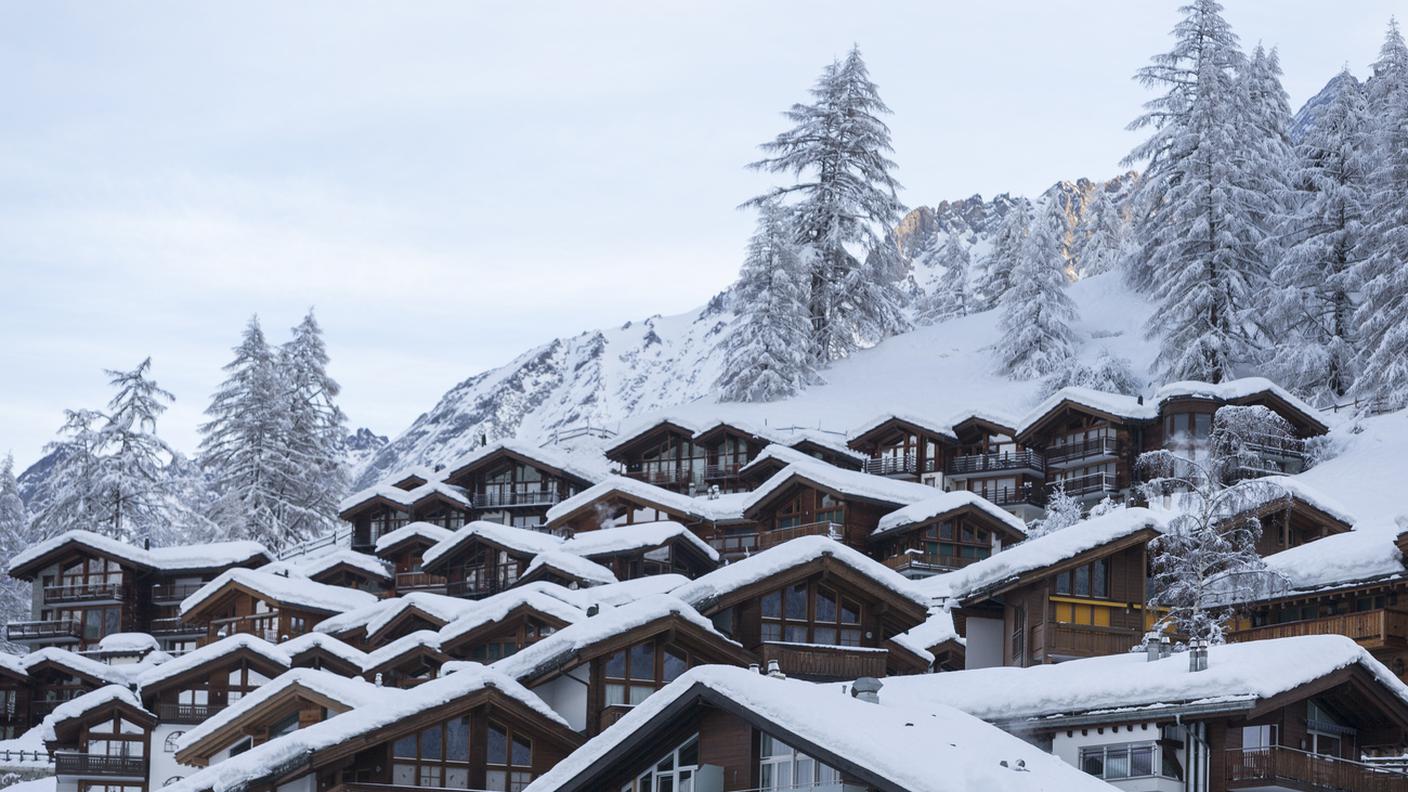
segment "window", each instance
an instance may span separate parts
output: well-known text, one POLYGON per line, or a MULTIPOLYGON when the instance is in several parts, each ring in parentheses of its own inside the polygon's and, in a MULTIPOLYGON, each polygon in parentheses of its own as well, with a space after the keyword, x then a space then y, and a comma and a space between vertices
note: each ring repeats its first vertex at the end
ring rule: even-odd
POLYGON ((229 751, 231 757, 241 754, 249 750, 252 746, 252 738, 247 737, 242 740, 231 747, 229 751))
POLYGON ((139 759, 145 757, 147 733, 144 728, 115 714, 112 718, 88 726, 83 752, 91 756, 123 757, 139 759))
POLYGON ((969 561, 987 558, 992 552, 992 541, 990 532, 965 525, 957 525, 952 521, 947 521, 940 524, 926 527, 921 534, 922 546, 926 556, 932 560, 949 562, 960 559, 969 561))
POLYGON ((392 745, 392 783, 401 786, 416 786, 466 789, 469 782, 470 731, 468 717, 459 717, 443 723, 436 724, 398 738, 392 745))
POLYGON ((633 706, 642 702, 655 691, 672 681, 689 668, 690 662, 687 653, 676 647, 655 641, 646 641, 609 655, 604 662, 603 675, 605 680, 604 701, 605 706, 633 706))
POLYGON ((1108 598, 1109 594, 1108 575, 1108 559, 1101 558, 1071 570, 1059 573, 1056 577, 1055 590, 1057 594, 1084 597, 1108 598))
POLYGON ((760 770, 759 776, 762 790, 805 790, 820 785, 836 785, 840 783, 840 772, 764 733, 761 737, 759 754, 760 770))
POLYGON ((175 731, 168 734, 164 741, 163 750, 167 753, 175 753, 177 749, 179 740, 184 735, 185 731, 175 731))
POLYGON ((633 783, 625 785, 620 792, 693 792, 694 777, 699 767, 699 755, 698 736, 694 735, 638 776, 633 783))
POLYGON ((762 618, 762 637, 763 641, 795 643, 812 643, 843 646, 860 646, 862 642, 862 612, 860 604, 830 588, 819 584, 800 583, 764 595, 761 600, 762 618))
POLYGON ((520 792, 533 781, 532 765, 532 742, 528 737, 516 734, 498 723, 489 722, 486 750, 486 786, 494 792, 520 792))
POLYGON ((1242 748, 1247 749, 1267 748, 1277 745, 1277 726, 1273 724, 1245 726, 1241 729, 1242 748))
POLYGON ((1158 759, 1159 747, 1154 743, 1138 743, 1088 747, 1080 749, 1080 768, 1088 774, 1107 780, 1116 780, 1147 777, 1158 775, 1168 776, 1168 771, 1158 759), (1159 768, 1158 774, 1154 768, 1159 768))

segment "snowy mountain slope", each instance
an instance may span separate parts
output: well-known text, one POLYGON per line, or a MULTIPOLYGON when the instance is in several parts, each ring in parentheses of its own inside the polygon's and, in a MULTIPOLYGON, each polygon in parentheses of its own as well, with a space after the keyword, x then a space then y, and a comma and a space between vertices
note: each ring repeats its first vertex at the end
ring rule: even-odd
POLYGON ((1295 114, 1288 132, 1292 141, 1298 143, 1312 126, 1321 110, 1331 104, 1343 89, 1363 90, 1362 84, 1350 74, 1337 74, 1314 96, 1307 101, 1295 114))

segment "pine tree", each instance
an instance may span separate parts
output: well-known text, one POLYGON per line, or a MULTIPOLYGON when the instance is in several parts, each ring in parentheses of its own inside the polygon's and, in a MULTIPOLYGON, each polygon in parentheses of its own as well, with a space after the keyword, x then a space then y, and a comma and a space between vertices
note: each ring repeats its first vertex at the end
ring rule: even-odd
POLYGON ((150 378, 151 359, 147 358, 131 371, 107 370, 111 384, 118 390, 107 406, 108 412, 98 437, 99 457, 97 489, 104 504, 108 535, 138 544, 151 539, 151 531, 162 521, 162 511, 168 494, 163 470, 173 452, 156 434, 156 421, 174 397, 150 378))
POLYGON ((25 505, 20 496, 18 484, 14 473, 12 456, 7 454, 0 463, 0 553, 4 554, 5 563, 4 574, 0 579, 0 618, 6 623, 26 620, 30 617, 31 601, 30 584, 9 576, 9 560, 33 544, 25 505))
POLYGON ((921 252, 924 266, 937 270, 940 274, 935 290, 920 301, 916 311, 916 318, 920 323, 931 324, 956 317, 966 316, 969 308, 967 282, 971 265, 971 257, 959 234, 949 233, 940 241, 937 235, 931 239, 928 247, 921 252))
POLYGON ((1155 371, 1164 380, 1196 379, 1218 382, 1232 375, 1235 362, 1251 357, 1253 350, 1253 301, 1262 263, 1257 222, 1246 186, 1246 113, 1237 106, 1241 94, 1235 81, 1246 62, 1216 0, 1193 0, 1173 32, 1177 43, 1171 51, 1156 57, 1136 75, 1145 86, 1168 88, 1166 94, 1151 101, 1130 129, 1153 128, 1152 136, 1131 153, 1128 162, 1148 161, 1133 231, 1134 253, 1148 270, 1149 288, 1157 308, 1147 327, 1148 336, 1161 341, 1155 371))
MULTIPOLYGON (((1378 58, 1372 65, 1373 76, 1365 84, 1366 111, 1370 119, 1387 119, 1389 111, 1395 100, 1395 96, 1408 86, 1408 48, 1395 18, 1390 18, 1378 58)), ((1387 125, 1376 129, 1374 145, 1382 149, 1390 144, 1388 134, 1391 130, 1387 125)))
POLYGON ((1066 387, 1081 387, 1104 392, 1137 396, 1143 384, 1134 374, 1129 360, 1114 355, 1107 349, 1102 349, 1094 365, 1083 364, 1076 358, 1069 359, 1065 365, 1060 366, 1043 381, 1040 393, 1042 400, 1066 387))
MULTIPOLYGON (((1242 158, 1237 164, 1234 180, 1239 188, 1237 195, 1247 221, 1245 229, 1248 250, 1253 252, 1251 280, 1254 284, 1267 284, 1272 269, 1283 257, 1279 237, 1275 232, 1282 219, 1294 208, 1290 198, 1289 179, 1296 158, 1288 135, 1292 117, 1288 97, 1282 85, 1279 55, 1274 47, 1269 53, 1259 44, 1254 50, 1239 81, 1238 89, 1239 101, 1244 116, 1241 137, 1242 158)), ((1250 319, 1267 335, 1274 333, 1263 321, 1266 311, 1252 313, 1250 319)), ((1254 294, 1263 297, 1272 293, 1274 289, 1258 288, 1254 294)))
POLYGON ((1122 216, 1118 205, 1106 188, 1102 186, 1097 188, 1082 222, 1077 245, 1073 251, 1074 264, 1079 277, 1084 278, 1116 270, 1124 254, 1127 236, 1127 222, 1122 216))
POLYGON ((792 396, 816 379, 808 352, 811 326, 808 312, 805 269, 798 250, 788 210, 774 201, 761 204, 757 228, 750 240, 733 297, 737 315, 724 349, 723 371, 718 383, 723 401, 772 401, 792 396))
POLYGON ((803 259, 808 265, 808 302, 811 330, 810 356, 818 366, 846 355, 859 344, 904 323, 896 310, 902 303, 897 283, 884 276, 896 252, 888 249, 884 233, 895 226, 903 207, 896 196, 899 185, 892 176, 890 132, 879 116, 889 113, 868 73, 857 47, 844 59, 828 66, 811 91, 812 104, 795 104, 785 115, 795 126, 761 147, 769 156, 750 165, 754 169, 794 175, 799 181, 749 201, 752 206, 771 200, 792 200, 799 243, 809 249, 803 259))
POLYGON ((211 419, 201 426, 200 463, 211 477, 216 499, 211 510, 211 518, 229 538, 253 539, 275 548, 284 545, 286 520, 298 487, 297 462, 287 454, 289 391, 256 317, 250 319, 232 361, 224 367, 228 376, 215 393, 206 414, 211 419))
POLYGON ((1021 262, 1024 249, 1034 221, 1032 203, 1024 198, 1017 198, 1004 216, 993 237, 991 250, 982 262, 982 275, 979 291, 980 310, 988 310, 1001 304, 1013 283, 1013 274, 1021 262))
POLYGON ((293 330, 291 338, 280 349, 277 362, 288 401, 285 452, 291 463, 292 490, 285 496, 289 507, 285 515, 284 538, 286 542, 300 542, 334 529, 337 518, 337 504, 345 493, 347 481, 342 465, 341 443, 346 434, 346 417, 334 401, 341 387, 325 372, 329 359, 318 323, 311 310, 293 330))
POLYGON ((1345 396, 1354 380, 1353 293, 1352 271, 1358 263, 1371 163, 1365 151, 1371 147, 1370 130, 1360 85, 1346 68, 1337 79, 1337 92, 1296 147, 1296 165, 1289 180, 1288 211, 1279 230, 1280 260, 1272 273, 1270 317, 1274 324, 1277 342, 1269 361, 1281 384, 1321 402, 1345 396))
POLYGON ((65 410, 65 421, 58 433, 61 438, 46 445, 45 450, 55 460, 49 478, 54 483, 43 503, 39 505, 33 518, 32 535, 37 539, 48 538, 76 528, 92 530, 104 528, 108 521, 100 486, 101 444, 100 427, 104 417, 100 412, 88 409, 65 410))
POLYGON ((1075 306, 1064 291, 1065 284, 1063 246, 1067 231, 1064 215, 1054 195, 1049 197, 1023 248, 1021 260, 1013 275, 1013 284, 1004 298, 1005 303, 1000 323, 1003 333, 997 348, 1003 370, 1020 380, 1049 375, 1073 355, 1073 334, 1069 326, 1075 315, 1075 306))

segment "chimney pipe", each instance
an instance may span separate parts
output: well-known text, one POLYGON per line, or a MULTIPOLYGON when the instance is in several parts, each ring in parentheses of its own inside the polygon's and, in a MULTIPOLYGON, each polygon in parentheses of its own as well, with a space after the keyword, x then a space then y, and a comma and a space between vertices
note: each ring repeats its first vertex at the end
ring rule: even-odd
POLYGON ((1145 635, 1145 650, 1147 662, 1154 662, 1162 658, 1161 649, 1161 643, 1156 633, 1151 631, 1145 635))
POLYGON ((1207 670, 1208 666, 1207 647, 1207 643, 1203 640, 1195 639, 1190 641, 1189 658, 1189 668, 1190 672, 1198 672, 1207 670))
POLYGON ((379 672, 375 675, 374 682, 375 686, 379 688, 383 686, 383 674, 379 672))
POLYGON ((761 673, 761 668, 760 664, 756 663, 750 663, 748 668, 750 672, 757 674, 761 673))
POLYGON ((875 704, 879 704, 879 692, 884 685, 879 679, 872 677, 860 677, 853 682, 851 693, 852 697, 865 702, 875 704))
POLYGON ((1169 636, 1165 634, 1160 636, 1159 643, 1159 650, 1161 659, 1170 657, 1172 652, 1171 642, 1169 636))
POLYGON ((767 676, 776 679, 785 679, 786 675, 781 671, 779 663, 776 659, 768 660, 767 667, 767 676))

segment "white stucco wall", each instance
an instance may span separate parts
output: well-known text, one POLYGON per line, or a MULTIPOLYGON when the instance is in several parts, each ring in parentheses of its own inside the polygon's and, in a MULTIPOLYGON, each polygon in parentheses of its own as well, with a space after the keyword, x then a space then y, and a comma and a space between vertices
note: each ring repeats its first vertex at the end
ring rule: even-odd
POLYGON ((965 668, 971 669, 1003 666, 1003 623, 1002 619, 976 618, 968 617, 966 621, 966 639, 965 668))
POLYGON ((555 711, 565 719, 574 730, 581 731, 586 729, 587 709, 587 682, 589 671, 587 665, 558 676, 532 690, 536 694, 555 711))
POLYGON ((189 725, 160 723, 152 730, 149 778, 149 788, 150 792, 160 789, 172 777, 186 777, 195 773, 201 768, 176 763, 174 750, 167 751, 168 738, 175 733, 186 731, 193 727, 189 725))

